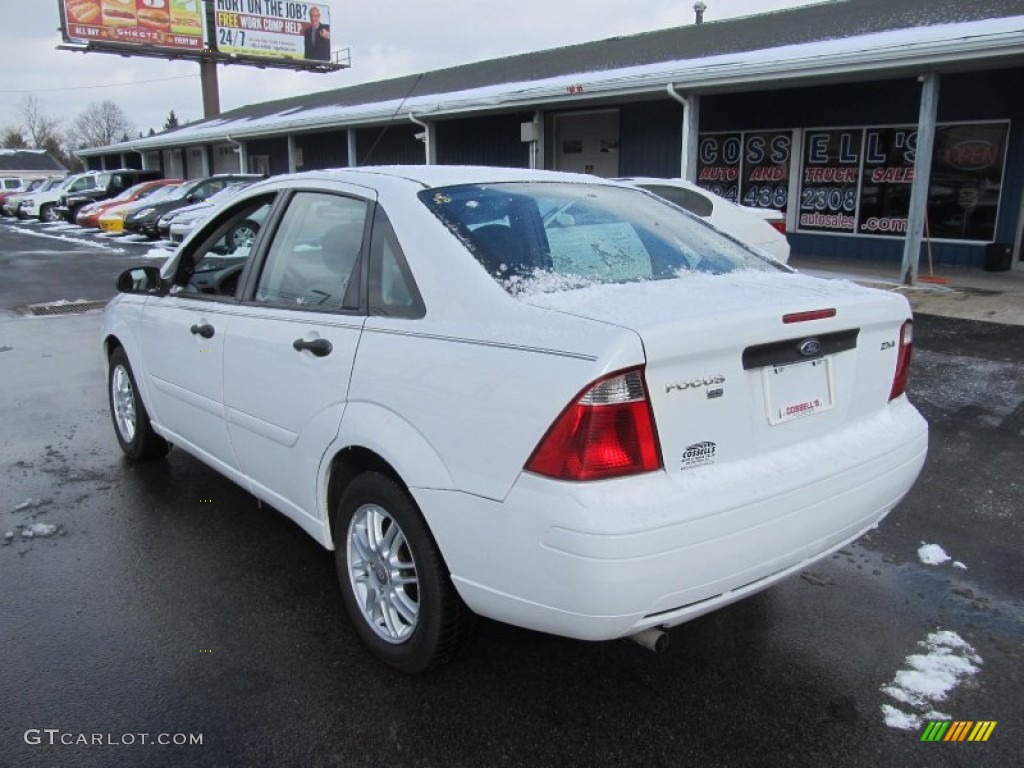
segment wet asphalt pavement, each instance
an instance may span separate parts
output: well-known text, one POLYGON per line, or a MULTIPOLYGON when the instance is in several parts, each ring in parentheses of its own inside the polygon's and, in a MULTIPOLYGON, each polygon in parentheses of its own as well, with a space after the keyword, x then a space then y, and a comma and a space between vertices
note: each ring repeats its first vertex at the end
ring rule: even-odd
MULTIPOLYGON (((670 652, 660 657, 626 641, 590 645, 482 621, 462 656, 440 671, 413 680, 382 666, 365 653, 344 619, 331 556, 287 520, 179 449, 156 464, 133 466, 122 460, 109 420, 98 340, 100 315, 24 319, 10 311, 0 322, 0 528, 15 533, 13 544, 0 544, 0 766, 412 766, 1008 766, 1024 764, 1024 718, 1021 714, 1024 569, 1024 328, 919 316, 910 394, 932 426, 930 457, 918 485, 876 532, 806 572, 746 601, 672 630, 670 652), (981 668, 934 707, 958 720, 999 722, 986 743, 921 743, 921 731, 886 727, 881 705, 901 705, 882 691, 931 631, 952 630, 973 646, 981 668), (967 569, 924 565, 916 554, 921 542, 938 543, 967 569), (59 527, 51 537, 22 538, 21 531, 40 523, 59 527), (202 738, 201 745, 153 745, 161 736, 202 738)), ((0 310, 27 304, 17 287, 26 262, 55 277, 44 300, 79 298, 60 291, 82 283, 64 269, 77 246, 16 235, 0 223, 0 265, 5 275, 0 310), (51 254, 24 255, 21 237, 51 254)), ((98 253, 90 268, 117 274, 115 261, 135 255, 98 253)))

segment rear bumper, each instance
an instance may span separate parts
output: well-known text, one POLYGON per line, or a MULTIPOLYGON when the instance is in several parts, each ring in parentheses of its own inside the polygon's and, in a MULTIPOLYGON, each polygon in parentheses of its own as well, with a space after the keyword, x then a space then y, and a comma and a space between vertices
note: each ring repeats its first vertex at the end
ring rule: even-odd
POLYGON ((879 415, 822 439, 811 450, 792 451, 728 465, 704 467, 672 476, 663 473, 588 484, 563 483, 524 473, 504 501, 491 501, 447 491, 412 489, 441 548, 459 594, 476 613, 517 625, 581 639, 602 640, 628 635, 650 626, 674 626, 763 589, 836 550, 878 524, 912 486, 923 465, 927 449, 927 424, 903 397, 879 415), (813 465, 798 466, 808 456, 815 456, 813 465))

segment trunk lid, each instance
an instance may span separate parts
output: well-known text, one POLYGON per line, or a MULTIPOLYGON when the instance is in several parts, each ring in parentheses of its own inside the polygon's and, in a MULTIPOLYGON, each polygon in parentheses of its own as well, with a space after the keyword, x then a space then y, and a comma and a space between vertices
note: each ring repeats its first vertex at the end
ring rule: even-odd
POLYGON ((693 274, 670 280, 594 286, 576 290, 522 297, 532 305, 628 327, 641 337, 646 359, 645 374, 666 471, 674 473, 765 454, 847 426, 886 407, 896 366, 901 326, 911 313, 903 296, 861 287, 846 281, 822 280, 794 274, 746 272, 721 275, 693 274))

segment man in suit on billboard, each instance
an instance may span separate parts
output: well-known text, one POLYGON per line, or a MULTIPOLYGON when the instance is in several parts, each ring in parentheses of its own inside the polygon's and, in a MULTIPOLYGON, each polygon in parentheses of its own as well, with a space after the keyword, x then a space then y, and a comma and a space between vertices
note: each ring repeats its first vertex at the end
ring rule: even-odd
POLYGON ((321 12, 317 6, 312 6, 310 10, 310 24, 304 34, 304 55, 306 59, 330 61, 330 32, 329 25, 320 24, 321 12))

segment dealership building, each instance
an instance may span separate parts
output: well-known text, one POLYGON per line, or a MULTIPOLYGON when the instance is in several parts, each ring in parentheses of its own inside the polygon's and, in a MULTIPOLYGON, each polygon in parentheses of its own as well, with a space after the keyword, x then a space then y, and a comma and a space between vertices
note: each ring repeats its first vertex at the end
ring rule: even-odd
POLYGON ((700 23, 519 55, 243 107, 154 136, 78 153, 90 168, 157 167, 169 178, 242 171, 273 174, 347 166, 394 164, 469 164, 562 170, 606 176, 684 177, 739 203, 784 210, 794 254, 901 263, 908 232, 919 231, 936 264, 1024 270, 1024 0, 836 0, 795 9, 719 22, 700 23))

